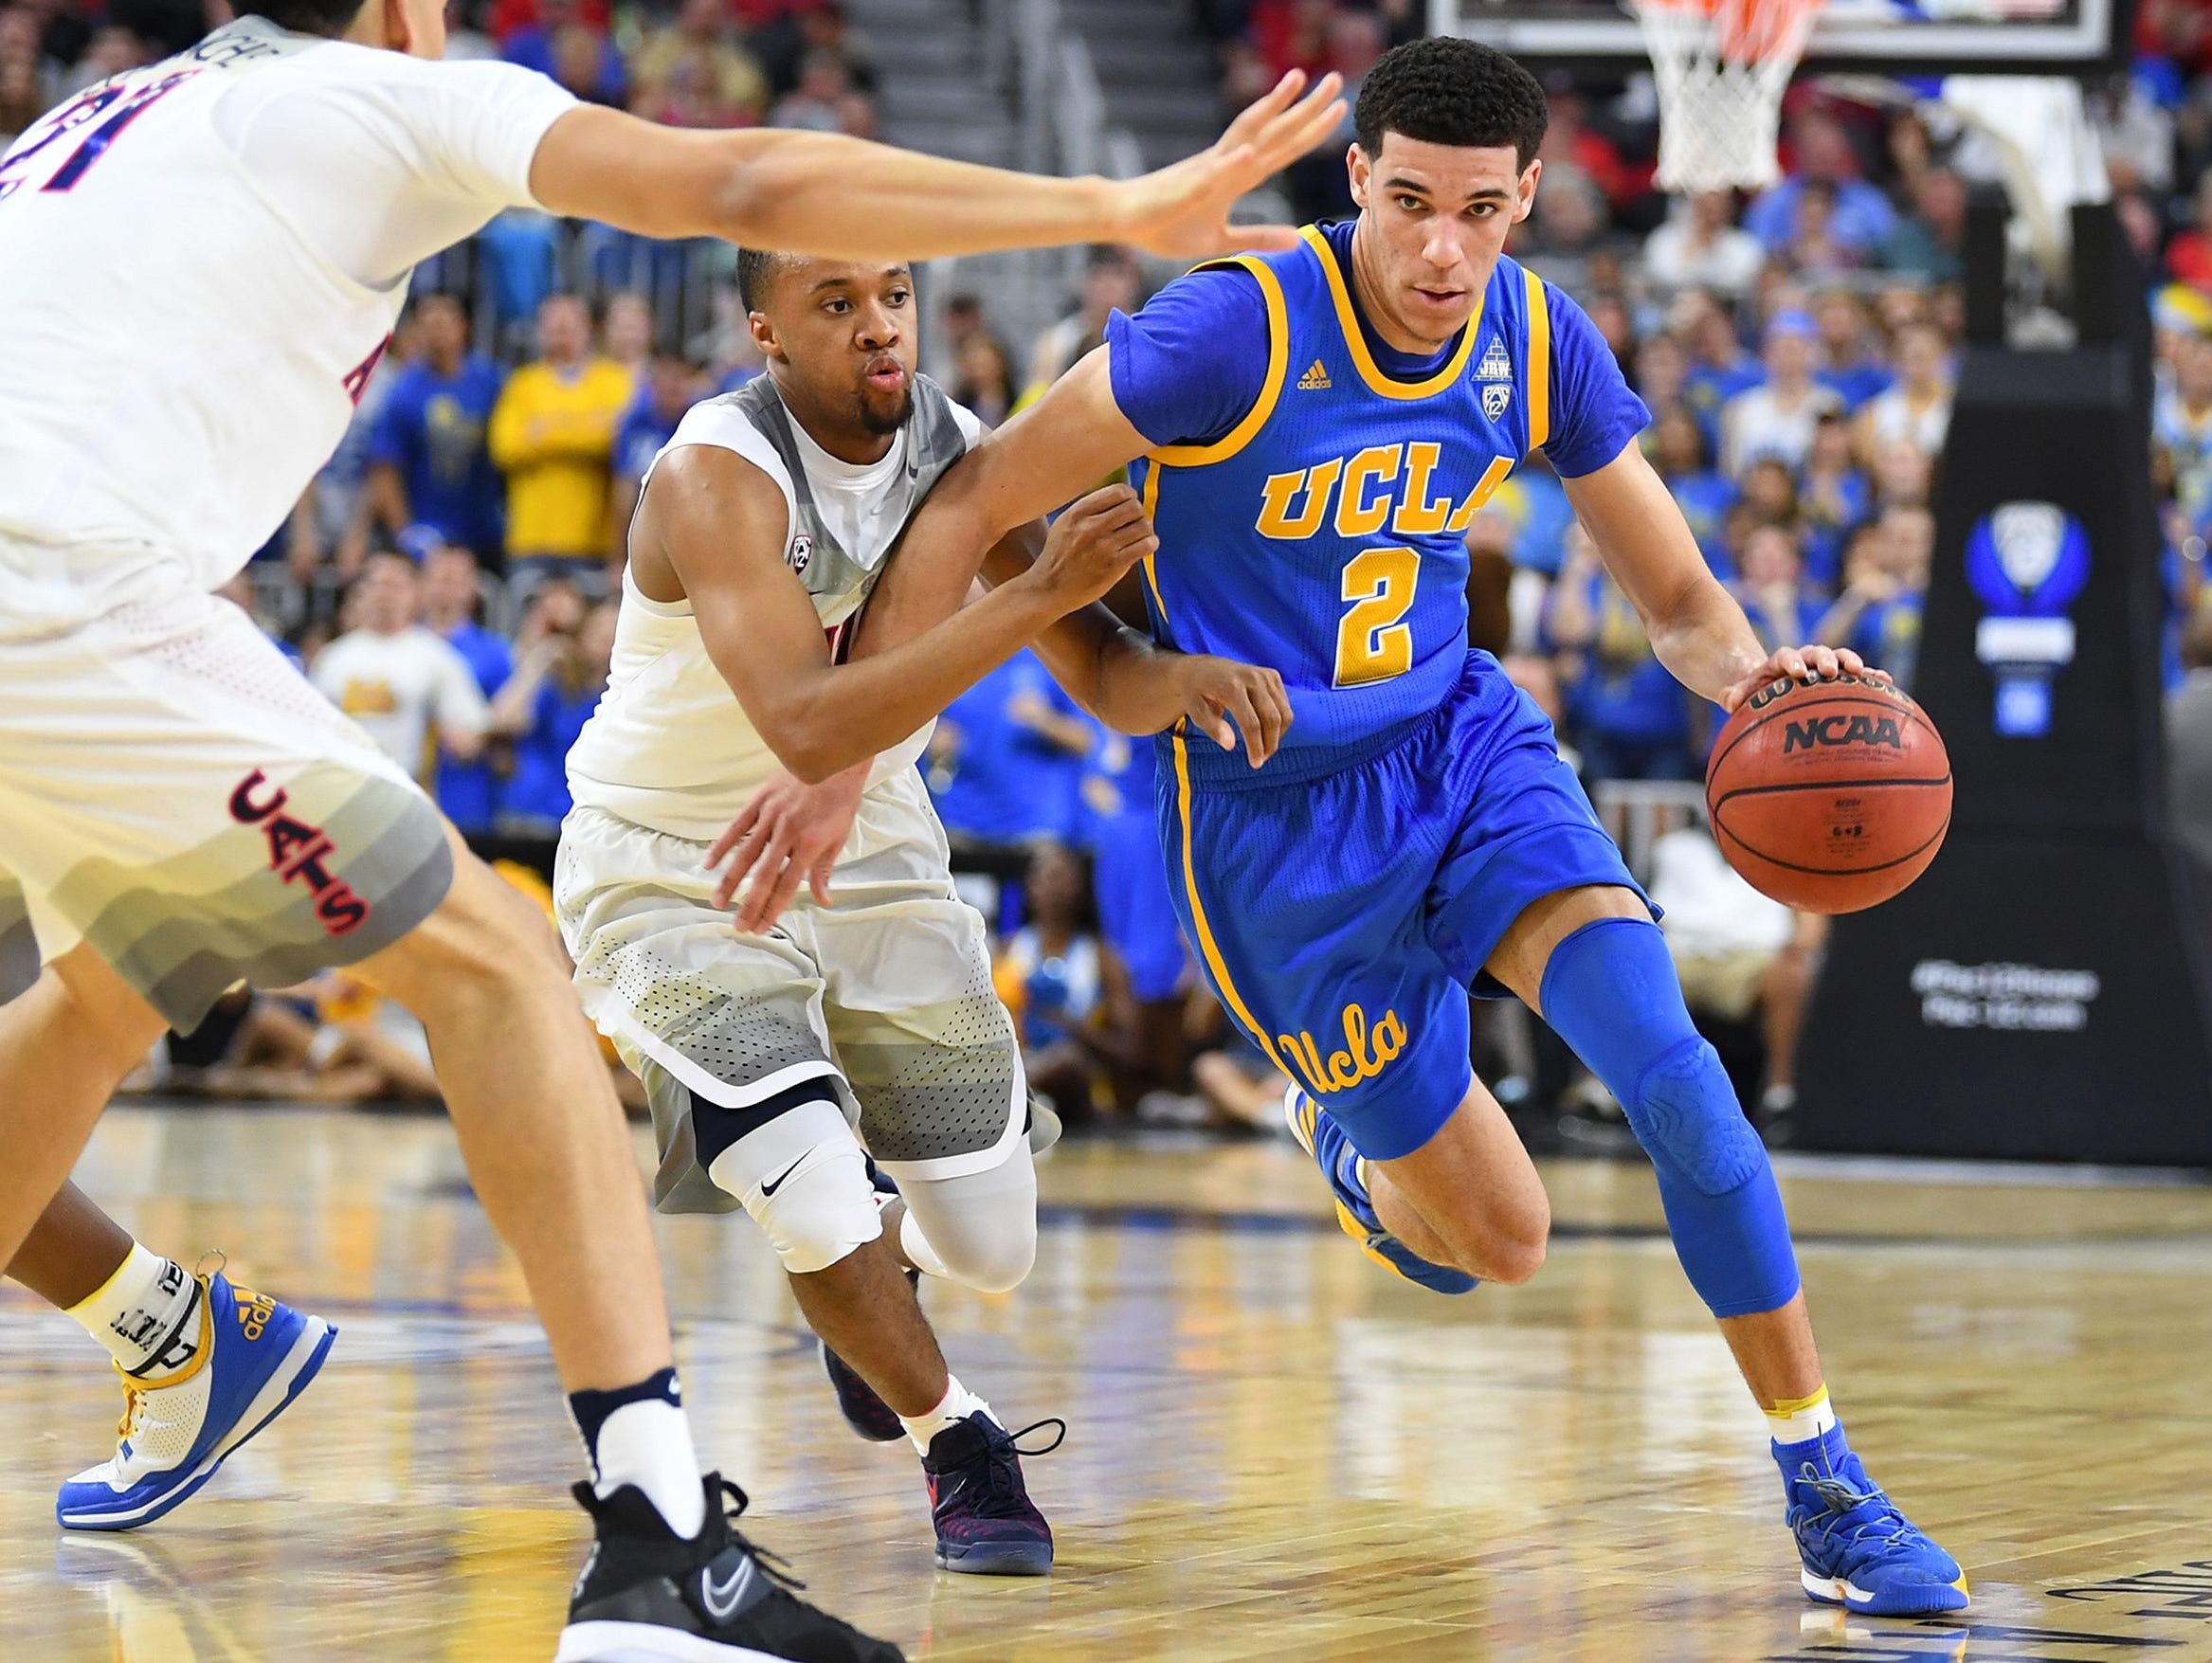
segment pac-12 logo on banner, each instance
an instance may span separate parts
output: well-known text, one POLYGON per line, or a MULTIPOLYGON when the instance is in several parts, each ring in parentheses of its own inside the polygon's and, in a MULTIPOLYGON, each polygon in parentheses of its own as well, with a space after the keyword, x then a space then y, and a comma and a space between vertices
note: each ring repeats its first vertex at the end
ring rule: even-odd
POLYGON ((1985 608, 1976 631, 1976 655, 1997 678, 1994 728, 2002 737, 2041 737, 2050 729, 2054 678, 2075 656, 2076 631, 2066 611, 2086 586, 2090 564, 2089 539, 2080 522, 2054 504, 2038 500, 2003 504, 1976 523, 1966 541, 1966 568, 1970 586, 1985 608))

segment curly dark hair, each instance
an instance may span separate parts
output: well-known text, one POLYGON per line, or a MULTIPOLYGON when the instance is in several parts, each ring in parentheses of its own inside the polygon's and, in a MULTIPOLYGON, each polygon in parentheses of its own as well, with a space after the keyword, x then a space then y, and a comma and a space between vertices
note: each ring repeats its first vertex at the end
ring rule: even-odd
POLYGON ((1370 158, 1378 153, 1387 131, 1421 141, 1468 148, 1513 147, 1524 171, 1540 148, 1549 126, 1549 106, 1541 84, 1526 67, 1492 46, 1454 37, 1432 37, 1399 45, 1383 56, 1367 75, 1353 112, 1357 142, 1370 158))

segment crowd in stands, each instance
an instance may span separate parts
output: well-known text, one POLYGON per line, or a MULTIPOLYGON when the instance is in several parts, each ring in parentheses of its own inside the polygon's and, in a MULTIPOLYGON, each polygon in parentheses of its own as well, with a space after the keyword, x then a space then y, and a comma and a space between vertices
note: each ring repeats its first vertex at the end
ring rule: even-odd
MULTIPOLYGON (((665 124, 705 129, 767 125, 873 136, 877 74, 873 47, 845 19, 837 0, 663 0, 658 5, 613 7, 605 0, 458 0, 448 9, 448 58, 505 59, 539 71, 589 102, 623 108, 665 124)), ((0 10, 0 143, 13 137, 46 109, 99 81, 184 48, 231 15, 226 0, 16 0, 0 10)))
MULTIPOLYGON (((607 679, 625 524, 644 467, 690 404, 760 371, 716 252, 684 249, 672 299, 662 246, 514 213, 458 254, 418 271, 413 301, 336 457, 234 593, 298 654, 315 682, 422 776, 469 835, 545 838, 568 807, 561 761, 607 679)), ((1786 107, 1783 182, 1753 197, 1658 195, 1650 89, 1555 83, 1538 208, 1509 247, 1584 305, 1653 414, 1643 447, 1676 495, 1711 569, 1735 590, 1763 641, 1849 644, 1911 685, 1933 542, 1930 495, 1949 419, 1963 313, 1959 282, 1968 186, 1991 170, 1973 141, 1919 114, 1796 91, 1786 107)), ((1103 732, 1024 654, 953 704, 923 765, 1007 953, 1003 980, 1043 1082, 1080 1112, 1265 1117, 1268 1074, 1230 1035, 1191 1070, 1220 1015, 1133 967, 1125 929, 1101 927, 1086 854, 1115 863, 1151 798, 1148 750, 1103 732)), ((876 56, 831 0, 680 0, 610 9, 606 0, 457 0, 451 50, 534 65, 586 98, 682 124, 872 132, 876 56)), ((2137 70, 2094 100, 2127 232, 2151 272, 2160 359, 2152 443, 2176 643, 2200 610, 2200 574, 2212 515, 2212 2, 2143 0, 2137 70)), ((1696 780, 1716 715, 1667 675, 1539 454, 1501 486, 1469 531, 1473 633, 1546 708, 1590 782, 1696 780)), ((0 8, 0 142, 93 81, 186 44, 226 14, 217 0, 14 0, 0 8)), ((1066 316, 1029 343, 1003 339, 986 296, 935 297, 929 370, 988 423, 1000 422, 1099 341, 1108 318, 1169 275, 1110 247, 1094 250, 1066 316)), ((1761 909, 1694 848, 1667 855, 1682 933, 1716 963, 1714 1009, 1768 1027, 1749 1086, 1788 1088, 1788 1036, 1818 932, 1761 909)), ((1413 0, 1199 0, 1233 102, 1294 66, 1359 76, 1423 16, 1413 0)), ((1307 215, 1349 211, 1338 139, 1291 175, 1307 215)))

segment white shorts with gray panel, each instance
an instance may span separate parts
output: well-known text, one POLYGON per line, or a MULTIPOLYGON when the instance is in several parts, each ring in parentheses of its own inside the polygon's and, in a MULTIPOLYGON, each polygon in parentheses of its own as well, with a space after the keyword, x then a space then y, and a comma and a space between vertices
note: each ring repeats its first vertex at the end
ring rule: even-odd
POLYGON ((820 907, 805 890, 767 935, 739 934, 729 913, 714 907, 705 844, 646 829, 595 808, 578 806, 565 821, 554 878, 556 912, 587 1010, 646 1086, 662 1153, 655 1196, 663 1211, 731 1211, 738 1203, 715 1186, 696 1162, 687 1093, 740 1110, 810 1078, 827 1081, 874 1158, 894 1178, 945 1179, 988 1170, 1006 1160, 1024 1136, 1026 1087, 1011 1020, 994 993, 983 918, 953 894, 944 836, 918 773, 905 768, 869 786, 831 881, 832 905, 820 907))

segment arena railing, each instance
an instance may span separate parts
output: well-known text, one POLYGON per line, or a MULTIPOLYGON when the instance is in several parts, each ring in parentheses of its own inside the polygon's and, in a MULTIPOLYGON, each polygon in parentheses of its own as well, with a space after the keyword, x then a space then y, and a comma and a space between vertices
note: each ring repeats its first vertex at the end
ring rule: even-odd
POLYGON ((1589 793, 1602 823, 1620 844, 1632 875, 1641 883, 1650 880, 1654 844, 1661 835, 1687 825, 1701 823, 1705 813, 1703 785, 1696 781, 1639 781, 1597 780, 1589 783, 1589 793))

